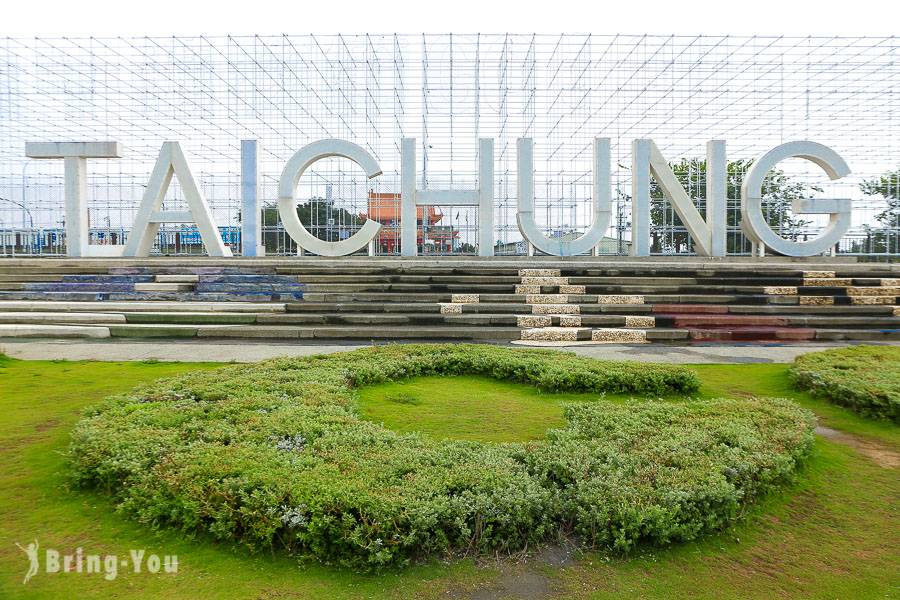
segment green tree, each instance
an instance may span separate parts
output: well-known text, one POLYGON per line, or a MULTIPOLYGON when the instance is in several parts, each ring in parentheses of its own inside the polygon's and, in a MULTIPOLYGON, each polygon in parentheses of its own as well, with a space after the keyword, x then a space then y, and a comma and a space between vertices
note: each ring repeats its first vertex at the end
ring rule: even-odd
MULTIPOLYGON (((296 208, 300 221, 311 234, 319 239, 327 241, 339 241, 341 231, 346 231, 350 236, 363 225, 364 219, 342 208, 335 207, 334 202, 320 197, 313 197, 307 202, 298 204, 296 208)), ((290 252, 294 251, 296 245, 288 235, 281 235, 275 231, 266 231, 263 235, 267 249, 273 253, 286 250, 290 252)), ((262 226, 277 226, 281 221, 276 203, 265 204, 262 210, 262 226)))
POLYGON ((858 248, 863 252, 886 252, 897 253, 900 228, 900 169, 899 169, 865 181, 860 184, 861 191, 868 196, 879 197, 885 201, 887 207, 874 217, 879 226, 865 225, 867 236, 864 248, 858 248))
MULTIPOLYGON (((785 238, 795 240, 801 228, 809 222, 795 217, 790 212, 792 200, 807 197, 811 191, 822 192, 821 188, 792 180, 781 170, 772 170, 764 180, 762 192, 764 216, 771 227, 785 238)), ((689 236, 683 229, 683 224, 668 201, 664 200, 662 189, 655 180, 651 178, 651 252, 683 252, 691 250, 689 236)), ((744 175, 753 163, 753 159, 741 159, 727 163, 726 191, 727 205, 727 225, 729 229, 726 241, 726 252, 731 253, 750 252, 750 245, 736 229, 740 221, 740 192, 744 175)), ((699 213, 705 218, 706 182, 706 159, 692 158, 668 163, 690 198, 703 200, 699 213)))

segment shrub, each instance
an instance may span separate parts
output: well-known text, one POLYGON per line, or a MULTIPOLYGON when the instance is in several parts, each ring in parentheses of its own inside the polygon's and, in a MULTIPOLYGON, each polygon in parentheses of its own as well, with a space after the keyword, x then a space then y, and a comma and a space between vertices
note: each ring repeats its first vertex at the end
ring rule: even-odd
POLYGON ((371 383, 421 375, 479 374, 529 383, 550 391, 630 392, 640 394, 690 393, 698 388, 697 374, 685 367, 592 360, 554 351, 514 350, 485 346, 411 345, 368 349, 326 356, 273 360, 185 374, 153 383, 108 400, 86 413, 74 430, 67 458, 74 483, 99 487, 115 496, 121 509, 150 525, 206 530, 218 538, 241 541, 253 549, 275 549, 364 569, 405 562, 432 553, 489 553, 527 548, 565 532, 577 532, 589 546, 626 550, 643 540, 661 543, 690 539, 733 518, 758 494, 787 479, 812 443, 813 415, 784 400, 722 400, 687 402, 632 401, 623 405, 602 401, 564 405, 568 427, 552 431, 540 442, 495 444, 452 440, 437 441, 415 434, 401 435, 359 417, 354 388, 371 383))
POLYGON ((796 386, 838 404, 852 408, 864 416, 889 419, 900 424, 900 346, 854 346, 801 355, 797 357, 789 370, 789 376, 796 386))

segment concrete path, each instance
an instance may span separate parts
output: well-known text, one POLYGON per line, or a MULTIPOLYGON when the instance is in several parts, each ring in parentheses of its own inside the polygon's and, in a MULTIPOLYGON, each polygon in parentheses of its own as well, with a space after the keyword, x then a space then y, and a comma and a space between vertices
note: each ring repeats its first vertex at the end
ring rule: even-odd
MULTIPOLYGON (((29 360, 59 360, 137 361, 154 359, 164 361, 253 362, 276 356, 305 356, 315 354, 349 351, 371 345, 355 343, 308 343, 236 341, 180 340, 163 341, 73 340, 42 340, 0 339, 0 352, 14 358, 29 360)), ((600 359, 623 359, 648 362, 695 364, 748 363, 788 363, 801 354, 849 344, 717 344, 681 346, 650 344, 615 344, 584 342, 514 342, 508 347, 535 347, 552 348, 600 359)))

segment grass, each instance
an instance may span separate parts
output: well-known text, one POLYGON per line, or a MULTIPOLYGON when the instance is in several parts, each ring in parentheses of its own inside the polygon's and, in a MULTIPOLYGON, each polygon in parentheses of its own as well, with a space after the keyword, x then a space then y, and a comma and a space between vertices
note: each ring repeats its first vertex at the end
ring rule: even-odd
MULTIPOLYGON (((400 599, 466 598, 465 590, 494 588, 518 575, 535 573, 547 583, 551 598, 880 598, 900 596, 897 549, 900 545, 899 482, 897 469, 883 468, 849 446, 818 437, 813 457, 800 474, 796 484, 750 508, 747 518, 719 533, 663 550, 643 548, 624 558, 593 552, 562 568, 534 562, 473 564, 470 560, 439 562, 369 576, 310 564, 299 569, 296 561, 282 555, 251 555, 240 547, 218 544, 203 536, 191 539, 169 531, 153 531, 115 514, 110 502, 102 495, 65 490, 61 473, 68 434, 83 409, 109 393, 132 387, 135 383, 213 365, 158 363, 27 362, 0 359, 0 540, 0 598, 105 598, 122 597, 298 599, 383 598, 400 599), (116 580, 106 581, 96 575, 39 573, 26 587, 21 584, 28 562, 13 542, 24 544, 37 536, 42 547, 72 554, 79 545, 89 552, 127 556, 130 549, 179 556, 179 574, 154 576, 121 570, 116 580)), ((848 410, 790 389, 786 365, 697 365, 703 384, 699 394, 704 397, 751 395, 791 397, 817 413, 827 425, 894 452, 900 452, 900 430, 893 424, 865 419, 848 410)), ((516 389, 536 403, 551 397, 533 394, 530 387, 492 383, 505 402, 516 389)), ((437 382, 453 387, 454 377, 437 382)))
POLYGON ((480 376, 456 376, 447 378, 439 377, 427 377, 363 388, 359 394, 363 417, 371 421, 382 422, 389 428, 402 433, 418 431, 438 440, 445 437, 473 441, 504 442, 517 442, 543 439, 548 428, 563 427, 565 423, 560 401, 592 401, 598 399, 599 394, 549 394, 534 388, 515 383, 498 381, 480 376))

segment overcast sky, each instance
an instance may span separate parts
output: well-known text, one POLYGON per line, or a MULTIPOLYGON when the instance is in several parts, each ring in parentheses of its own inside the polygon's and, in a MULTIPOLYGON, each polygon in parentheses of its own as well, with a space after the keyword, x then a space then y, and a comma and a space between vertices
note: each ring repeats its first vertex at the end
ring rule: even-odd
POLYGON ((539 2, 480 0, 383 0, 297 0, 289 1, 251 0, 204 2, 189 0, 26 0, 4 3, 0 34, 5 37, 58 36, 81 37, 190 35, 416 33, 549 33, 721 35, 854 36, 888 36, 898 34, 900 3, 896 0, 752 0, 744 2, 733 0, 543 0, 539 2))

